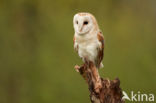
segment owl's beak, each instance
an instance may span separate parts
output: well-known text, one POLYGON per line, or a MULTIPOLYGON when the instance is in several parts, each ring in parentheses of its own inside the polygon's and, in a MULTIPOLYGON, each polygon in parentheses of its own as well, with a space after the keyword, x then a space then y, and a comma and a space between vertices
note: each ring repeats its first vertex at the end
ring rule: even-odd
POLYGON ((82 32, 83 27, 81 27, 80 32, 82 32))
POLYGON ((83 24, 80 28, 79 26, 79 32, 82 32, 83 26, 83 24))

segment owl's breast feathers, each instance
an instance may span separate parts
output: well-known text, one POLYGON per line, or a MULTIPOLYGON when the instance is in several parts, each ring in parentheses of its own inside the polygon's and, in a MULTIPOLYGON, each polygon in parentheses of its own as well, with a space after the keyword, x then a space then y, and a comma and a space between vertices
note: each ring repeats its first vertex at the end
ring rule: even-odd
POLYGON ((73 40, 74 42, 74 48, 78 53, 81 58, 86 58, 88 59, 94 63, 95 63, 96 67, 99 68, 100 68, 101 63, 103 58, 104 44, 104 38, 101 32, 98 32, 98 33, 90 38, 91 37, 87 38, 81 38, 74 36, 73 40))
POLYGON ((73 37, 74 49, 77 53, 78 51, 78 47, 79 49, 77 42, 76 44, 76 40, 75 36, 73 37))

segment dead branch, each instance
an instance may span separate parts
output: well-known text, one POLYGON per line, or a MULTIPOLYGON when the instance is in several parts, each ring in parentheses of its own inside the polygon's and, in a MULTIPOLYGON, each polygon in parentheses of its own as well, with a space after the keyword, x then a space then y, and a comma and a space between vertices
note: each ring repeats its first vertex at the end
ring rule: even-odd
POLYGON ((124 101, 122 99, 122 91, 120 87, 119 88, 120 84, 120 80, 117 78, 114 80, 112 80, 100 78, 100 76, 98 72, 98 70, 92 62, 86 62, 81 66, 76 65, 75 68, 82 76, 86 81, 88 85, 90 93, 90 97, 91 103, 124 103, 124 101))

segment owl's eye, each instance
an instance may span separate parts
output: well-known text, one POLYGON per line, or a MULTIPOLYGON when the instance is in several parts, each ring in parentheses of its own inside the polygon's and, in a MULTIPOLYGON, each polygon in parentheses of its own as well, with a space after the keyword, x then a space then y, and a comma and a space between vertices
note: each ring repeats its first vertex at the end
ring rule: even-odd
POLYGON ((76 21, 76 24, 78 24, 78 21, 76 21))
POLYGON ((84 21, 84 25, 87 25, 88 23, 88 21, 84 21))

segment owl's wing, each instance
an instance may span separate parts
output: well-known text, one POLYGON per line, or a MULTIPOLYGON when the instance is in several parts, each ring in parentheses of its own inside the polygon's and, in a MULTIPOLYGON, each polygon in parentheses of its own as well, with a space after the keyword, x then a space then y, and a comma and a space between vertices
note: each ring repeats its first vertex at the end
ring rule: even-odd
POLYGON ((78 51, 78 45, 77 45, 75 36, 73 37, 74 49, 77 53, 78 51))
POLYGON ((103 59, 104 53, 104 37, 102 33, 103 32, 98 32, 97 37, 100 43, 100 46, 98 48, 98 53, 96 63, 97 68, 100 68, 101 63, 103 59))

